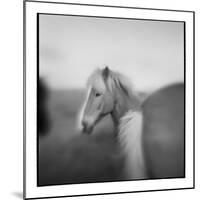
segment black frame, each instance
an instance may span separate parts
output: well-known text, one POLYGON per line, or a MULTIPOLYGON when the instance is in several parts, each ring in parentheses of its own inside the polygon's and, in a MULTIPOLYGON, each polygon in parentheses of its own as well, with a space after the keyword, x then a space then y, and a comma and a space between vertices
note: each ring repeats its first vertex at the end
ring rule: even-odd
MULTIPOLYGON (((111 194, 135 193, 144 192, 165 191, 174 190, 195 189, 195 12, 193 11, 180 10, 162 9, 147 8, 135 7, 115 6, 109 5, 84 4, 74 3, 56 2, 40 1, 31 1, 25 0, 23 3, 23 73, 23 130, 23 147, 24 145, 23 152, 23 187, 24 199, 38 199, 36 198, 25 198, 26 190, 25 182, 26 178, 26 166, 25 162, 26 156, 25 146, 26 138, 26 2, 44 3, 59 4, 77 5, 86 6, 105 7, 122 8, 133 9, 156 10, 165 11, 184 12, 188 12, 193 14, 193 53, 194 51, 193 58, 193 115, 194 119, 193 122, 193 187, 183 188, 160 189, 156 190, 129 191, 124 192, 102 193, 91 194, 75 195, 56 196, 48 197, 40 197, 40 199, 53 198, 71 197, 88 196, 111 194)), ((174 22, 184 22, 184 86, 186 81, 185 77, 186 61, 186 52, 185 43, 186 45, 185 36, 185 28, 186 24, 185 21, 165 20, 145 19, 129 18, 111 17, 97 16, 75 15, 59 14, 41 13, 37 13, 37 35, 36 33, 37 40, 37 47, 36 51, 37 55, 37 87, 38 85, 39 75, 39 14, 52 15, 56 15, 84 17, 102 18, 106 18, 132 20, 147 20, 151 21, 174 22)), ((37 132, 37 187, 43 187, 38 185, 38 179, 39 153, 38 149, 39 145, 38 144, 39 143, 38 130, 37 132)), ((186 92, 184 87, 184 101, 186 105, 185 99, 186 92)), ((38 87, 37 88, 37 92, 36 97, 38 103, 38 87)), ((140 179, 133 181, 145 180, 152 180, 150 179, 140 179)), ((185 150, 185 136, 184 138, 184 152, 185 150)), ((70 185, 68 184, 55 184, 58 185, 70 185)), ((134 180, 120 180, 123 181, 132 181, 134 180)), ((118 181, 108 181, 111 182, 120 182, 118 181)), ((184 167, 185 165, 185 158, 184 160, 184 167)), ((171 178, 162 178, 164 179, 169 179, 171 178)), ((49 184, 44 186, 50 186, 49 184)), ((180 178, 185 178, 184 176, 180 178)), ((55 185, 54 183, 50 185, 55 185)), ((185 122, 185 115, 184 120, 185 122)), ((184 108, 185 110, 185 105, 184 108)), ((176 177, 179 178, 181 177, 176 177)))

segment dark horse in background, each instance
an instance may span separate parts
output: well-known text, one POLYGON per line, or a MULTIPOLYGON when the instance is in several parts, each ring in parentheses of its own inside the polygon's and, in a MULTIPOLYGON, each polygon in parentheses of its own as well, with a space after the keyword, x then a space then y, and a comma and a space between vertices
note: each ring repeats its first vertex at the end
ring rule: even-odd
POLYGON ((185 177, 184 132, 184 85, 180 83, 168 86, 153 93, 143 101, 141 101, 136 91, 134 91, 128 79, 120 73, 112 71, 107 67, 104 69, 98 69, 88 78, 88 95, 85 102, 81 119, 84 132, 89 134, 93 132, 94 127, 105 117, 109 115, 111 116, 115 127, 116 137, 118 141, 125 158, 124 179, 139 179, 185 177))
POLYGON ((49 119, 48 114, 47 102, 48 100, 49 90, 45 82, 42 78, 40 78, 38 84, 38 95, 37 110, 38 130, 40 135, 46 135, 50 127, 49 119))

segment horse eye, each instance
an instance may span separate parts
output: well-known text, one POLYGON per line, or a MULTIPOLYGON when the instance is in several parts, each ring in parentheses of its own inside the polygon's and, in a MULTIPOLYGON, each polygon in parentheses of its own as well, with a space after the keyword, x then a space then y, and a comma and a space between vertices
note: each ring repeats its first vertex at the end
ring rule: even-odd
POLYGON ((97 92, 95 95, 97 97, 99 97, 101 94, 97 92))

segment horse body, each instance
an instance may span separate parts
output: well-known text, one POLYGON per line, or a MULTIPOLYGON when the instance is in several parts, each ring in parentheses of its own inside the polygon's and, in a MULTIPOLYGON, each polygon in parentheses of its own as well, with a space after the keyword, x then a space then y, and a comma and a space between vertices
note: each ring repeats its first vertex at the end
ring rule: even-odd
POLYGON ((111 115, 117 131, 117 136, 122 150, 125 157, 124 179, 138 179, 155 178, 178 177, 184 177, 184 119, 183 121, 184 111, 184 92, 182 89, 182 85, 180 86, 175 85, 161 90, 151 95, 142 103, 136 92, 132 89, 131 84, 127 78, 118 73, 111 71, 107 67, 103 70, 98 70, 90 76, 88 85, 90 86, 90 92, 81 118, 83 127, 83 132, 90 133, 92 132, 95 125, 103 118, 108 115, 111 115))
POLYGON ((150 177, 157 178, 183 177, 185 176, 184 167, 185 166, 184 161, 184 84, 175 84, 170 86, 163 88, 153 94, 148 98, 144 102, 142 106, 143 114, 144 118, 143 131, 143 142, 144 156, 147 164, 146 166, 150 177))

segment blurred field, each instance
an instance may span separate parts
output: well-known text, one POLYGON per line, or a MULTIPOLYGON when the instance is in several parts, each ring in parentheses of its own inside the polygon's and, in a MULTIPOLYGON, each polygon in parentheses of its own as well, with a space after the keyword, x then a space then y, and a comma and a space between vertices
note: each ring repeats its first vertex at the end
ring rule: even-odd
POLYGON ((50 121, 50 128, 48 133, 39 137, 39 161, 38 182, 39 186, 46 185, 91 182, 110 181, 120 180, 122 176, 123 162, 123 158, 120 153, 118 145, 116 141, 113 137, 114 131, 113 125, 111 120, 108 116, 97 125, 93 135, 86 135, 77 131, 77 116, 85 96, 85 91, 77 90, 63 90, 61 91, 50 91, 48 96, 47 107, 48 116, 50 121))
MULTIPOLYGON (((114 126, 109 115, 97 124, 92 135, 83 134, 77 130, 77 122, 78 114, 85 97, 85 91, 79 90, 63 90, 61 91, 50 91, 47 100, 47 114, 49 118, 50 126, 49 131, 45 134, 39 134, 39 157, 38 186, 49 185, 97 182, 124 180, 124 158, 118 144, 114 126)), ((146 165, 150 177, 157 178, 184 177, 185 172, 184 155, 184 84, 176 84, 167 87, 149 96, 143 104, 144 124, 144 152, 146 161, 146 165)), ((140 93, 140 97, 144 100, 148 94, 140 93)))

